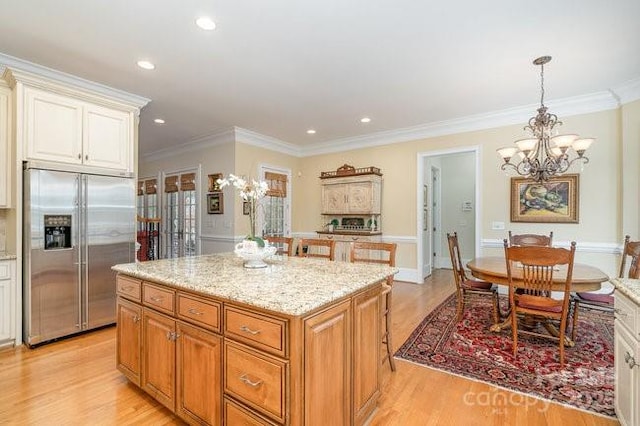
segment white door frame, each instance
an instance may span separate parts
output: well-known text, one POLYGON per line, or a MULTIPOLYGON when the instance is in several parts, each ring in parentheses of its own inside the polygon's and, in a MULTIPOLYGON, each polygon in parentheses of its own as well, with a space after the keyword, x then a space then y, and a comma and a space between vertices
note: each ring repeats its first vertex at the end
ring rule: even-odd
POLYGON ((422 273, 424 266, 424 252, 425 248, 423 242, 424 223, 423 214, 424 202, 423 198, 424 172, 425 158, 454 154, 470 152, 475 154, 476 174, 475 178, 476 182, 475 189, 476 204, 475 213, 475 251, 478 256, 480 253, 481 231, 482 225, 482 201, 481 188, 482 177, 481 162, 482 153, 480 145, 475 146, 470 146, 439 150, 421 152, 417 153, 417 193, 416 218, 417 216, 416 240, 417 244, 416 249, 417 269, 418 273, 416 277, 419 284, 423 283, 422 277, 422 273))

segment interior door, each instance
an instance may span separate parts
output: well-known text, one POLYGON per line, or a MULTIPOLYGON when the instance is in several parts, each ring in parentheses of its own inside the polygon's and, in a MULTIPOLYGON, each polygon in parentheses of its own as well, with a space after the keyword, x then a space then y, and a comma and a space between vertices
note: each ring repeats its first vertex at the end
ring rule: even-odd
POLYGON ((114 323, 116 318, 116 272, 110 269, 114 264, 134 262, 135 212, 135 183, 133 179, 104 176, 84 175, 85 216, 84 225, 86 231, 85 258, 86 267, 83 278, 85 284, 84 288, 86 328, 93 328, 108 324, 114 323))

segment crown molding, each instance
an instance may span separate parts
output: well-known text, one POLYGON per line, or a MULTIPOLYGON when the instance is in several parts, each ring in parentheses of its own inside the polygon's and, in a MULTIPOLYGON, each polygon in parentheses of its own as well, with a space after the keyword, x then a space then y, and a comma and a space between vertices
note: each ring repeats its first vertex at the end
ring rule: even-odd
MULTIPOLYGON (((535 104, 469 116, 465 117, 387 131, 378 132, 365 135, 338 139, 303 148, 303 156, 308 156, 331 153, 411 141, 447 135, 526 123, 539 106, 535 104)), ((589 113, 612 109, 619 107, 619 100, 609 91, 602 91, 591 94, 565 98, 547 102, 547 107, 559 116, 569 116, 589 113)))
MULTIPOLYGON (((0 73, 4 73, 3 77, 13 88, 17 82, 23 82, 30 85, 56 91, 62 93, 69 92, 69 86, 94 94, 103 96, 133 108, 140 109, 150 102, 150 99, 101 84, 50 68, 46 67, 8 55, 0 53, 0 73)), ((78 91, 72 90, 70 94, 78 97, 78 91)), ((91 96, 91 100, 95 102, 95 97, 91 96)))
POLYGON ((154 161, 175 156, 179 154, 213 147, 235 142, 235 128, 232 127, 214 132, 206 135, 200 136, 185 143, 158 150, 148 154, 141 155, 139 159, 146 161, 154 161))
POLYGON ((615 96, 619 99, 621 104, 626 104, 640 99, 640 77, 633 79, 612 88, 611 90, 615 96))
POLYGON ((303 156, 301 148, 297 146, 279 139, 261 134, 253 131, 238 127, 234 127, 235 130, 236 142, 241 142, 250 145, 278 152, 297 157, 303 156))

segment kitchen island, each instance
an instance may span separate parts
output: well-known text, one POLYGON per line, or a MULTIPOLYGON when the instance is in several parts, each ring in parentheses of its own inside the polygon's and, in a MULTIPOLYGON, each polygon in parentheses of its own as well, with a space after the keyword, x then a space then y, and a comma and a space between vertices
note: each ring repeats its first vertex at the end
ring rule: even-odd
POLYGON ((117 367, 132 381, 186 421, 193 424, 310 425, 357 425, 365 423, 375 409, 380 392, 380 296, 383 282, 398 270, 384 265, 335 262, 309 258, 274 256, 263 269, 245 269, 242 260, 230 253, 116 265, 118 301, 117 367))

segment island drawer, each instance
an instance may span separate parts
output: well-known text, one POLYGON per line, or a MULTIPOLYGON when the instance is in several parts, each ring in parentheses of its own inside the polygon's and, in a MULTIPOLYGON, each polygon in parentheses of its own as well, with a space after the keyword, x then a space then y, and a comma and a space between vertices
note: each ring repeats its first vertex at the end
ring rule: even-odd
POLYGON ((126 298, 137 302, 141 302, 141 282, 142 281, 123 276, 117 276, 117 294, 126 298))
POLYGON ((224 400, 224 417, 228 425, 264 426, 275 426, 278 425, 254 413, 248 409, 226 398, 224 400))
POLYGON ((624 324, 632 334, 634 336, 638 336, 640 332, 640 313, 638 313, 639 309, 630 298, 618 291, 616 291, 614 295, 615 317, 618 322, 624 324))
POLYGON ((285 418, 287 363, 278 359, 233 342, 225 341, 224 348, 224 391, 240 401, 279 422, 285 423, 285 418))
POLYGON ((177 313, 179 318, 184 319, 195 324, 220 333, 220 320, 221 304, 216 302, 208 301, 189 295, 178 293, 177 300, 177 313))
POLYGON ((229 306, 225 306, 224 311, 224 332, 225 336, 233 338, 255 347, 277 355, 285 357, 286 355, 287 322, 283 320, 267 316, 253 312, 229 306))
POLYGON ((144 281, 143 286, 143 303, 148 306, 163 312, 170 314, 174 314, 175 310, 175 291, 154 286, 144 281))

